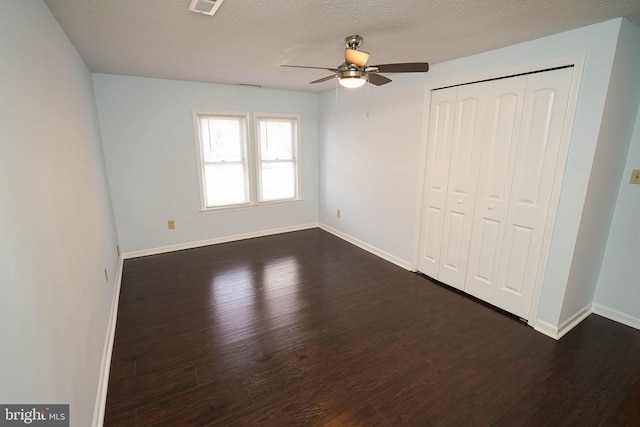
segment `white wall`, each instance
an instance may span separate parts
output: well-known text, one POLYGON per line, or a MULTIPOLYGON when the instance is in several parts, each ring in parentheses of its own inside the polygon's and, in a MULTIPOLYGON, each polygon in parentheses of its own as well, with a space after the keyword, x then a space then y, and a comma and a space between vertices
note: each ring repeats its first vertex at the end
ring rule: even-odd
MULTIPOLYGON (((560 320, 568 319, 572 314, 592 303, 606 247, 609 261, 624 251, 613 241, 607 247, 607 241, 614 211, 627 208, 623 203, 630 201, 628 196, 617 205, 616 199, 627 188, 631 172, 625 168, 625 163, 631 164, 632 158, 627 156, 640 100, 640 28, 629 21, 622 19, 615 55, 596 153, 589 182, 588 194, 583 213, 574 259, 569 278, 560 320)), ((637 275, 621 275, 617 273, 612 283, 614 288, 622 281, 640 284, 640 280, 637 275)), ((624 286, 616 296, 614 306, 619 306, 619 301, 629 301, 630 292, 625 292, 624 286)), ((637 225, 630 222, 625 224, 618 221, 616 227, 617 231, 638 229, 637 225)), ((640 313, 640 298, 636 298, 635 308, 625 313, 640 313)), ((607 294, 608 282, 600 280, 601 290, 607 294)), ((627 268, 634 268, 640 257, 634 262, 624 256, 629 262, 627 268)), ((640 161, 636 158, 636 166, 640 168, 640 161)))
POLYGON ((636 118, 636 123, 627 160, 623 174, 605 254, 595 294, 594 303, 618 313, 607 313, 621 318, 617 319, 640 329, 640 222, 638 221, 640 209, 640 185, 631 185, 629 181, 633 169, 640 169, 640 110, 636 118))
MULTIPOLYGON (((638 221, 640 209, 640 186, 630 184, 632 169, 640 169, 640 109, 635 116, 635 128, 632 135, 628 153, 621 177, 614 214, 594 299, 600 310, 604 309, 611 312, 605 313, 640 329, 640 222, 638 221)), ((620 81, 623 86, 618 88, 617 95, 627 102, 628 111, 617 111, 625 117, 633 113, 633 108, 638 109, 640 86, 640 28, 626 21, 622 29, 619 51, 616 55, 625 66, 611 83, 620 81), (621 93, 624 89, 628 93, 621 93)), ((629 135, 623 133, 618 136, 622 139, 629 135)), ((613 143, 612 139, 606 143, 613 143)))
POLYGON ((412 258, 415 216, 417 205, 417 183, 420 178, 419 172, 423 101, 422 83, 393 78, 397 80, 385 86, 366 88, 355 91, 339 89, 337 106, 335 91, 325 93, 322 98, 323 126, 321 165, 320 219, 323 224, 378 249, 391 259, 396 259, 398 264, 409 264, 412 258), (338 208, 342 215, 337 217, 338 208))
POLYGON ((0 403, 70 403, 72 426, 87 426, 91 424, 98 387, 102 357, 118 265, 115 227, 106 178, 91 79, 89 71, 43 2, 38 0, 0 1, 0 217, 2 236, 0 243, 0 344, 0 403), (105 281, 104 268, 109 274, 109 282, 105 281))
POLYGON ((439 84, 499 74, 534 65, 543 65, 566 57, 584 55, 585 61, 571 145, 565 175, 549 262, 537 318, 553 325, 559 325, 571 264, 580 261, 573 257, 599 133, 621 19, 617 19, 485 53, 434 65, 426 75, 396 75, 388 86, 370 88, 370 120, 362 118, 366 97, 364 92, 342 92, 339 101, 339 120, 333 119, 336 107, 335 92, 322 93, 322 105, 324 130, 322 151, 320 221, 356 239, 377 247, 381 251, 411 263, 418 232, 415 220, 420 174, 417 170, 425 142, 422 128, 423 100, 426 84, 439 84), (339 220, 335 216, 336 208, 342 208, 343 214, 339 220))
POLYGON ((93 77, 109 179, 121 248, 125 252, 143 251, 231 236, 247 234, 317 223, 318 177, 318 146, 319 122, 317 94, 189 82, 97 74, 93 77), (303 202, 290 204, 202 214, 200 210, 193 114, 194 110, 213 111, 294 113, 301 115, 301 157, 302 178, 301 187, 303 202), (167 220, 176 220, 176 230, 168 230, 167 220))

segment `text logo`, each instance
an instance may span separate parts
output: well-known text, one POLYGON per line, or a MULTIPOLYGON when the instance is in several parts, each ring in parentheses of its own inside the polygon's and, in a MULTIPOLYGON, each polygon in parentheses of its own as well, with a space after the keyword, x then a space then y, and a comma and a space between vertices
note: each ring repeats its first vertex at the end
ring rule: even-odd
POLYGON ((40 404, 16 404, 4 405, 0 404, 0 427, 30 426, 29 425, 40 427, 69 427, 69 404, 54 404, 50 405, 40 404))

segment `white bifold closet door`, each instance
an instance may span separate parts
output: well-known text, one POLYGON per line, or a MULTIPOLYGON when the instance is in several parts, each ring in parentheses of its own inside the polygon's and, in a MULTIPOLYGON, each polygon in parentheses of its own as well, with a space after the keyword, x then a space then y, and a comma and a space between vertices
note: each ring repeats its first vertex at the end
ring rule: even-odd
POLYGON ((444 225, 444 210, 447 196, 450 158, 452 141, 454 114, 456 104, 457 88, 432 91, 427 152, 427 158, 421 220, 420 243, 420 250, 418 260, 418 270, 434 278, 439 279, 440 259, 444 225))
POLYGON ((418 270, 442 282, 466 292, 527 319, 537 275, 543 271, 540 267, 543 240, 562 137, 573 68, 555 70, 432 91, 427 162, 423 200, 418 270))

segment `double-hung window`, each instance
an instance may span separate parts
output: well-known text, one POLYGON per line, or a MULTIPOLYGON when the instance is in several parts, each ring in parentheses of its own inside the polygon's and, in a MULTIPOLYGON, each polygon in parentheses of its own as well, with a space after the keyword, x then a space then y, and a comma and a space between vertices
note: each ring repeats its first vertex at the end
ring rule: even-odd
POLYGON ((249 127, 248 114, 236 113, 205 113, 195 112, 197 134, 202 210, 259 205, 264 202, 269 204, 299 200, 299 170, 298 151, 299 117, 294 115, 255 114, 253 133, 249 127))
POLYGON ((297 174, 298 168, 297 153, 298 118, 288 117, 256 116, 256 127, 258 143, 259 179, 259 202, 279 200, 295 199, 297 195, 297 174))
POLYGON ((201 175, 203 203, 205 208, 213 208, 232 205, 250 204, 249 171, 247 159, 247 117, 243 115, 200 114, 198 118, 201 175))

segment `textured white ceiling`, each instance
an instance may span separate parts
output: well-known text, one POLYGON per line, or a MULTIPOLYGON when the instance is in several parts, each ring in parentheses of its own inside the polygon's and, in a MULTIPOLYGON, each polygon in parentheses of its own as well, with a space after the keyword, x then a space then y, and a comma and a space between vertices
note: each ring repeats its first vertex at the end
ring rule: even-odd
POLYGON ((640 0, 323 0, 225 0, 214 17, 188 11, 189 0, 44 0, 51 11, 93 72, 231 84, 252 84, 264 87, 310 91, 324 91, 335 87, 332 81, 311 85, 307 82, 329 75, 327 71, 284 68, 280 64, 337 67, 343 60, 345 37, 356 33, 365 38, 361 49, 371 53, 369 64, 427 61, 432 64, 494 49, 625 15, 640 25, 640 0))

